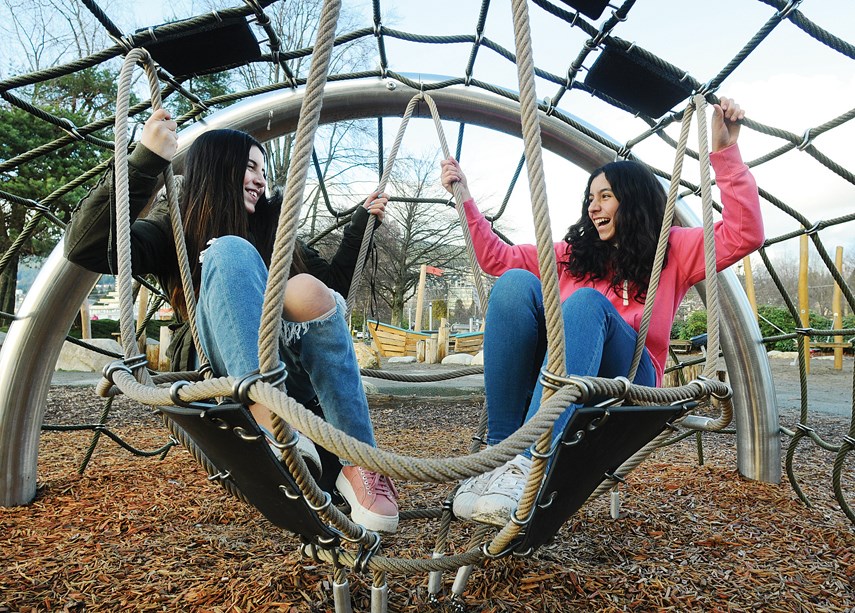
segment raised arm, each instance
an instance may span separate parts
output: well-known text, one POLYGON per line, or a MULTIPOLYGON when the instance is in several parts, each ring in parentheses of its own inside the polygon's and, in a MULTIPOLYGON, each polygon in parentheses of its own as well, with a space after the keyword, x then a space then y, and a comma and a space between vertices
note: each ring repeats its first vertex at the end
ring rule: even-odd
MULTIPOLYGON (((158 182, 158 176, 163 172, 174 155, 177 148, 176 126, 165 109, 154 112, 145 125, 141 141, 128 158, 131 219, 135 220, 131 229, 132 253, 132 267, 135 274, 158 273, 164 249, 174 249, 168 219, 164 228, 162 215, 148 219, 136 220, 151 199, 158 182)), ((104 273, 116 273, 114 173, 112 167, 81 201, 66 230, 64 248, 67 259, 89 270, 104 273)))
POLYGON ((509 245, 493 232, 492 227, 477 207, 470 193, 465 175, 457 161, 453 157, 441 161, 441 181, 443 186, 449 193, 454 194, 454 184, 458 183, 462 193, 463 206, 478 263, 484 272, 497 277, 510 269, 517 268, 528 270, 539 276, 539 266, 536 247, 530 244, 518 245, 509 245))
MULTIPOLYGON (((763 221, 760 210, 758 189, 753 175, 743 161, 737 144, 741 122, 746 113, 732 99, 721 97, 719 104, 714 105, 711 127, 711 161, 715 174, 716 183, 721 193, 722 208, 722 220, 714 224, 717 270, 723 270, 763 245, 764 237, 763 221)), ((704 278, 703 230, 699 228, 672 230, 672 246, 684 276, 690 286, 704 278)))

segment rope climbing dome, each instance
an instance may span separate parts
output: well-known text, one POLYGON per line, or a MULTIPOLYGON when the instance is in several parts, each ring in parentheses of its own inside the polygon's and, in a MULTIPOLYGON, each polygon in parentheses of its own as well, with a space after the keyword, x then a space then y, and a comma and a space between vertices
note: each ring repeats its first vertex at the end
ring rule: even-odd
MULTIPOLYGON (((709 351, 702 379, 679 388, 657 390, 629 385, 627 380, 573 379, 563 373, 563 332, 558 310, 557 280, 540 154, 545 147, 588 170, 629 152, 632 142, 622 147, 555 110, 552 103, 545 109, 536 101, 526 1, 514 0, 520 102, 493 92, 473 91, 466 84, 444 84, 429 93, 402 75, 397 80, 326 83, 339 3, 331 0, 325 6, 306 89, 257 95, 182 131, 177 164, 195 136, 205 130, 221 126, 245 130, 264 139, 296 131, 294 154, 271 267, 259 345, 262 377, 180 380, 180 374, 149 377, 142 361, 136 358, 127 236, 119 234, 119 291, 122 298, 122 335, 126 359, 109 368, 98 392, 108 396, 118 391, 148 405, 162 406, 168 421, 183 424, 210 413, 212 420, 242 419, 239 409, 223 415, 205 401, 218 395, 263 402, 282 419, 281 439, 293 441, 292 426, 351 461, 399 479, 451 482, 490 470, 534 444, 535 463, 515 519, 491 538, 485 529, 478 530, 462 553, 446 554, 445 538, 450 517, 449 508, 402 513, 403 519, 442 518, 443 526, 433 555, 419 561, 382 555, 379 537, 356 526, 329 503, 329 497, 312 480, 300 456, 287 444, 280 491, 287 499, 302 501, 310 512, 304 525, 305 553, 334 564, 336 597, 346 602, 346 567, 373 571, 378 603, 385 603, 385 572, 431 572, 431 594, 439 592, 440 572, 463 568, 453 591, 458 596, 465 585, 466 568, 489 558, 531 551, 525 533, 545 476, 552 422, 568 404, 603 394, 627 404, 676 404, 673 415, 663 417, 663 425, 676 426, 675 419, 692 429, 716 431, 730 423, 730 389, 714 379, 720 343, 727 358, 740 422, 740 472, 758 480, 776 481, 779 477, 778 424, 766 355, 737 281, 731 274, 715 275, 714 262, 705 287, 710 316, 709 351), (276 306, 282 303, 317 124, 341 119, 344 111, 348 119, 405 114, 400 137, 410 114, 434 118, 444 156, 449 155, 440 120, 465 122, 523 135, 546 307, 550 359, 542 376, 549 385, 537 417, 501 445, 456 458, 432 459, 414 458, 371 448, 338 432, 277 389, 281 379, 276 351, 280 317, 276 306), (720 400, 724 411, 719 419, 686 417, 683 403, 711 396, 720 400)), ((27 503, 35 491, 35 463, 41 414, 27 407, 42 405, 62 337, 54 320, 70 320, 95 278, 62 259, 59 247, 51 256, 9 334, 0 357, 0 422, 4 439, 19 435, 16 453, 5 452, 4 463, 14 478, 3 486, 4 504, 27 503), (14 394, 25 382, 32 389, 27 397, 14 394), (29 415, 10 428, 8 415, 29 415)), ((691 214, 678 209, 681 170, 691 117, 698 116, 699 152, 703 181, 691 190, 702 193, 705 231, 712 227, 712 208, 703 116, 705 99, 712 86, 708 83, 684 111, 669 118, 683 120, 663 232, 665 236, 672 218, 691 225, 691 214)), ((143 50, 128 48, 116 116, 116 179, 118 203, 127 199, 122 173, 127 145, 128 84, 134 63, 143 63, 152 89, 151 108, 160 106, 157 69, 143 50)), ((595 495, 608 491, 625 473, 671 436, 666 430, 596 488, 595 495)), ((196 455, 212 476, 227 483, 231 477, 203 452, 196 455)), ((647 307, 652 306, 663 249, 659 251, 647 307)), ((842 460, 853 446, 851 430, 836 450, 842 460)), ((128 228, 127 208, 118 207, 118 228, 128 228)), ((647 308, 633 370, 637 364, 651 308, 647 308)), ((177 214, 170 170, 166 176, 167 193, 177 214)), ((394 159, 394 152, 379 183, 384 186, 394 159)), ((607 20, 600 32, 602 39, 614 24, 607 20)), ((793 437, 813 436, 803 427, 793 437)), ((252 428, 251 421, 228 427, 252 428)), ((482 305, 487 295, 478 281, 482 305)), ((778 22, 792 12, 779 11, 778 22)))

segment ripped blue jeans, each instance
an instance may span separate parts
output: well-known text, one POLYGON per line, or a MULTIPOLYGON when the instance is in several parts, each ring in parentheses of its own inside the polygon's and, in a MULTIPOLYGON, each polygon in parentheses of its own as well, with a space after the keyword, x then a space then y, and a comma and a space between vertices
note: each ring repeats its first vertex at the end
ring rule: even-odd
MULTIPOLYGON (((214 240, 204 252, 201 281, 196 320, 200 341, 215 373, 219 376, 241 377, 259 369, 258 338, 268 271, 257 250, 247 240, 234 236, 225 236, 214 240)), ((336 307, 321 317, 307 322, 290 322, 283 319, 280 343, 280 356, 290 370, 297 363, 306 371, 323 409, 326 420, 336 428, 365 443, 376 446, 367 403, 351 338, 344 316, 346 308, 342 296, 330 290, 335 299, 336 307)), ((291 394, 291 374, 284 384, 291 394)), ((296 398, 305 404, 306 399, 296 398)))

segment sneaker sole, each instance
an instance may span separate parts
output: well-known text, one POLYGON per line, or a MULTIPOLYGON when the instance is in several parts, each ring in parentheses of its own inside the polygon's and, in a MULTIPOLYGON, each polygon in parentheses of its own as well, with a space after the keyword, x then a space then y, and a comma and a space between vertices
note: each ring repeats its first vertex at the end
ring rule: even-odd
POLYGON ((484 512, 473 512, 470 520, 480 523, 503 527, 510 521, 510 515, 508 514, 484 512))
POLYGON ((393 517, 377 514, 366 509, 358 503, 355 492, 347 478, 340 474, 336 482, 336 486, 342 496, 351 508, 351 517, 353 522, 363 526, 368 530, 389 534, 395 533, 397 529, 399 521, 399 515, 393 517))

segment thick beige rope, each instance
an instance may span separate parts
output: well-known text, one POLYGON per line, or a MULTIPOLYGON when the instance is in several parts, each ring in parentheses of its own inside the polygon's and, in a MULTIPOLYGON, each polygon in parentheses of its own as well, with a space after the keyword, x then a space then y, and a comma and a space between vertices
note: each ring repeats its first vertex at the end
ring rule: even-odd
MULTIPOLYGON (((546 191, 546 183, 542 160, 542 146, 535 81, 531 36, 527 5, 526 0, 513 0, 512 4, 520 97, 521 120, 536 236, 536 241, 545 313, 547 336, 547 371, 560 377, 566 375, 563 321, 561 311, 556 259, 552 240, 546 191)), ((553 428, 549 428, 538 440, 535 446, 537 452, 516 512, 517 517, 523 522, 531 515, 547 465, 544 457, 551 445, 553 428)), ((521 531, 521 526, 510 521, 493 540, 488 549, 489 553, 495 554, 505 550, 521 531)), ((552 393, 550 388, 544 387, 542 400, 546 401, 552 393)))
POLYGON ((670 185, 652 269, 633 359, 628 376, 630 382, 634 379, 646 342, 656 296, 667 249, 670 232, 675 214, 680 181, 691 122, 691 118, 695 110, 693 104, 689 104, 684 112, 680 135, 676 149, 672 177, 670 185))
MULTIPOLYGON (((417 103, 424 101, 427 105, 431 114, 443 154, 446 159, 450 156, 450 152, 442 125, 440 116, 433 98, 424 92, 420 92, 411 99, 406 108, 394 142, 384 167, 384 171, 377 189, 382 192, 385 188, 392 171, 399 147, 413 112, 417 103)), ((482 310, 486 307, 488 294, 483 280, 483 276, 475 254, 463 206, 462 195, 458 184, 454 183, 453 188, 455 204, 464 238, 468 259, 482 310)), ((356 291, 360 283, 365 260, 374 230, 374 224, 368 223, 366 228, 360 248, 356 266, 347 301, 348 307, 348 313, 352 310, 356 297, 356 291)))
POLYGON ((259 363, 261 372, 269 372, 275 369, 279 362, 278 345, 285 291, 292 261, 300 210, 302 206, 307 174, 323 101, 323 90, 325 86, 332 53, 336 27, 341 6, 340 0, 325 0, 322 10, 310 69, 295 136, 290 165, 288 171, 286 191, 279 219, 263 306, 262 318, 259 333, 259 363))
POLYGON ((698 149, 700 168, 700 180, 705 257, 707 324, 707 349, 704 376, 711 377, 716 376, 720 347, 719 302, 718 281, 711 186, 710 165, 710 155, 706 119, 707 101, 703 95, 695 95, 693 100, 697 108, 698 134, 698 149))

